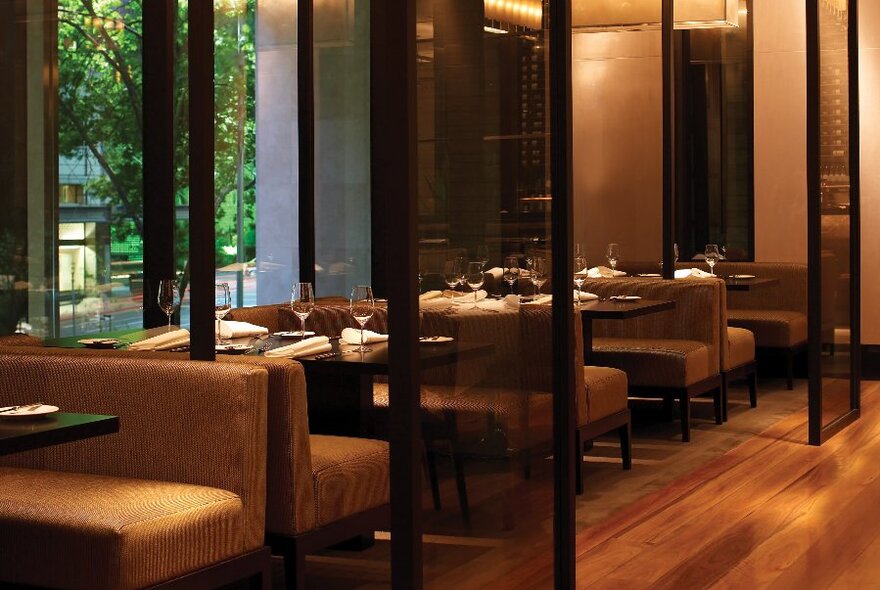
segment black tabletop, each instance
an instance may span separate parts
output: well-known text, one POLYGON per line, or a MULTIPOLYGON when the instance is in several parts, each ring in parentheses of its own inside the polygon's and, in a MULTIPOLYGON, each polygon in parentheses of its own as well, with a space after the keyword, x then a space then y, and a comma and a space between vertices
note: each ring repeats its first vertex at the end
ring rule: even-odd
POLYGON ((749 291, 753 289, 776 284, 780 281, 775 278, 763 278, 759 277, 755 278, 740 279, 729 277, 724 279, 728 291, 749 291))
MULTIPOLYGON (((294 359, 303 364, 307 371, 326 372, 344 371, 348 373, 387 375, 389 371, 388 360, 388 342, 369 344, 370 352, 345 352, 357 347, 342 342, 335 338, 331 343, 333 353, 344 352, 338 356, 316 359, 314 355, 294 359)), ((422 370, 456 363, 460 361, 489 355, 495 349, 492 343, 463 343, 455 341, 444 343, 419 343, 419 350, 422 370)), ((269 339, 271 347, 283 346, 291 342, 288 340, 281 340, 273 337, 269 339)))
POLYGON ((42 418, 25 419, 15 418, 0 418, 0 455, 7 454, 114 433, 119 431, 119 419, 115 416, 63 413, 58 412, 42 418))
POLYGON ((596 300, 582 303, 580 310, 582 317, 590 319, 628 319, 674 309, 676 305, 675 301, 669 300, 653 300, 641 299, 633 301, 616 301, 606 300, 602 301, 596 300))

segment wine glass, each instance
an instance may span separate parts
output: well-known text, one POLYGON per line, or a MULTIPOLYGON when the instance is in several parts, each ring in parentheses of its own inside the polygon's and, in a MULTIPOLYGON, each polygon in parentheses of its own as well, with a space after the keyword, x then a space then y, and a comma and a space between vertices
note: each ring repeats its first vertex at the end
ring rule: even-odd
POLYGON ((177 280, 160 280, 158 288, 158 294, 157 301, 160 308, 168 316, 168 327, 170 328, 172 324, 172 317, 175 309, 179 307, 181 302, 181 297, 178 282, 177 280))
POLYGON ((293 313, 300 319, 301 329, 301 338, 305 339, 305 322, 308 317, 315 308, 314 291, 311 283, 295 283, 292 288, 291 293, 290 307, 293 313))
POLYGON ((519 264, 518 257, 514 256, 507 256, 504 261, 504 270, 503 279, 508 283, 511 295, 514 290, 514 286, 519 277, 519 264))
POLYGON ((367 322, 373 315, 375 308, 375 302, 371 287, 367 286, 356 286, 351 290, 350 303, 350 313, 360 326, 360 346, 354 350, 361 352, 368 352, 372 350, 364 345, 364 327, 367 322))
POLYGON ((546 263, 544 258, 540 257, 536 257, 532 258, 530 277, 536 291, 536 295, 540 294, 541 288, 546 281, 546 263))
POLYGON ((229 284, 226 283, 215 284, 215 316, 217 328, 217 334, 216 343, 221 344, 225 343, 221 333, 221 320, 228 314, 231 309, 231 298, 229 284))
POLYGON ((720 258, 720 253, 718 244, 707 244, 705 248, 705 254, 706 260, 710 268, 712 275, 716 275, 715 274, 714 268, 720 258))
MULTIPOLYGON (((463 258, 459 257, 446 261, 444 268, 444 280, 450 290, 454 290, 460 283, 462 274, 463 258)), ((451 296, 454 298, 454 294, 451 296)))
POLYGON ((679 247, 677 243, 673 243, 673 251, 674 263, 678 262, 680 256, 679 251, 679 247))
POLYGON ((619 244, 615 243, 609 243, 606 249, 606 258, 610 267, 614 273, 616 270, 617 264, 620 258, 620 248, 619 244))
POLYGON ((476 260, 482 263, 482 270, 485 270, 486 265, 489 260, 489 249, 487 245, 481 245, 476 247, 476 260))
POLYGON ((578 297, 577 304, 580 305, 581 299, 582 288, 587 276, 586 274, 587 270, 587 262, 585 257, 581 256, 576 256, 574 260, 575 275, 574 276, 574 282, 578 290, 578 297))
POLYGON ((484 280, 483 267, 483 263, 479 261, 474 262, 469 262, 466 275, 466 279, 467 285, 474 291, 474 304, 473 309, 477 309, 477 295, 478 291, 483 285, 484 280))

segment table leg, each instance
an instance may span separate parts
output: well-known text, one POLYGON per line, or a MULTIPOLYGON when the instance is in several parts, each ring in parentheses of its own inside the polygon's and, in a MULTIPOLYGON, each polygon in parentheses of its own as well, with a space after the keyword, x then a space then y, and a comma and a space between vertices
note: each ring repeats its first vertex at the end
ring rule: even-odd
POLYGON ((307 371, 306 376, 310 433, 363 437, 372 435, 371 417, 373 412, 372 375, 314 373, 307 371))

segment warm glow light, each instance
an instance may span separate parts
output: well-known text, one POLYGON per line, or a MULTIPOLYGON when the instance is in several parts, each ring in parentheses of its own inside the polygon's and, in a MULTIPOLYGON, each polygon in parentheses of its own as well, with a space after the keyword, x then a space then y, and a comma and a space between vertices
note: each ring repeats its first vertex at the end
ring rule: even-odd
MULTIPOLYGON (((619 30, 641 30, 659 28, 661 24, 661 8, 662 4, 660 0, 580 0, 572 4, 572 27, 580 32, 619 30)), ((729 28, 738 26, 738 18, 739 0, 677 0, 674 5, 675 29, 729 28)))
POLYGON ((542 0, 484 0, 484 19, 510 27, 519 27, 536 30, 543 28, 543 5, 542 0))

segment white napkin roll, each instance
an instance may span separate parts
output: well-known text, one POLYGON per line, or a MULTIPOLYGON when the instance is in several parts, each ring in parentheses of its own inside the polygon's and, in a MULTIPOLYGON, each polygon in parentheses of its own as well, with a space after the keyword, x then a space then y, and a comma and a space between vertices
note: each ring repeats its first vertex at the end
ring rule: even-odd
POLYGON ((442 297, 442 291, 436 290, 431 290, 419 295, 419 301, 422 302, 429 301, 438 298, 442 297))
POLYGON ((588 269, 586 273, 589 278, 601 278, 622 277, 627 276, 627 273, 623 271, 613 270, 604 266, 599 266, 588 269))
POLYGON ((577 290, 574 290, 574 298, 576 302, 580 298, 580 301, 590 301, 599 299, 598 295, 588 292, 582 292, 579 294, 577 290))
POLYGON ((224 339, 230 339, 252 337, 268 334, 268 329, 264 327, 245 322, 220 320, 220 336, 224 339))
POLYGON ((697 268, 693 268, 689 269, 684 269, 676 270, 674 274, 675 279, 694 278, 714 278, 714 276, 710 273, 697 268))
MULTIPOLYGON (((341 333, 341 337, 342 341, 348 344, 357 345, 361 344, 361 330, 350 328, 344 328, 341 333)), ((378 333, 368 330, 363 330, 363 340, 364 344, 384 342, 388 340, 388 335, 378 333)))
POLYGON ((491 275, 495 280, 499 280, 503 277, 504 271, 501 267, 494 267, 485 272, 491 275))
POLYGON ((190 333, 185 329, 179 329, 130 344, 128 350, 145 351, 159 351, 168 350, 190 345, 190 333))
POLYGON ((265 357, 271 357, 296 358, 326 352, 332 349, 329 338, 325 336, 315 336, 296 343, 281 347, 276 348, 265 352, 265 357))

